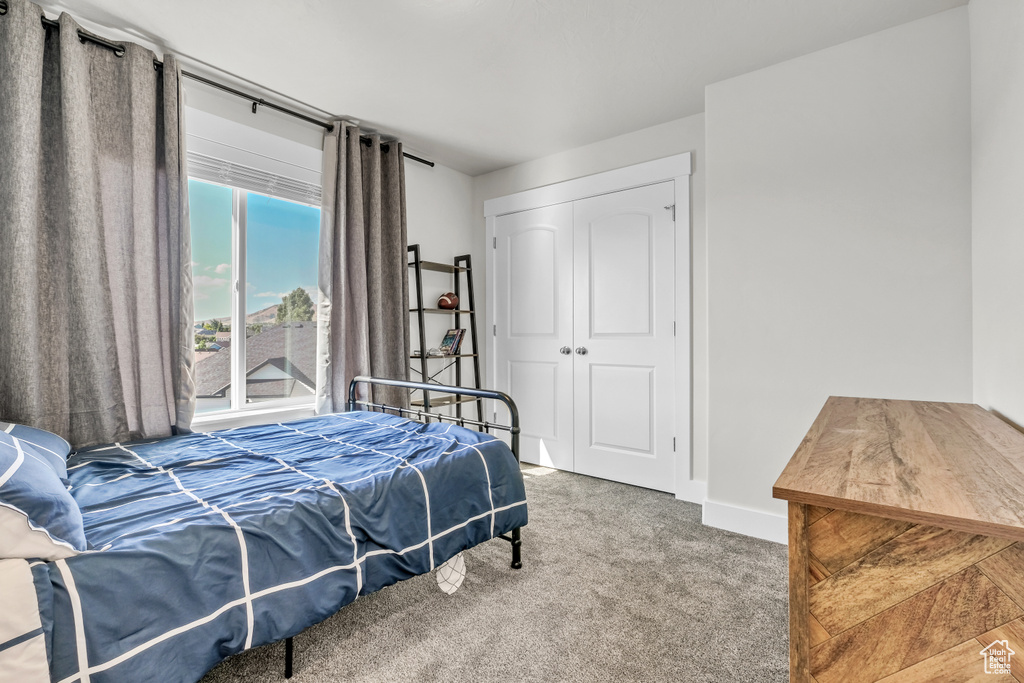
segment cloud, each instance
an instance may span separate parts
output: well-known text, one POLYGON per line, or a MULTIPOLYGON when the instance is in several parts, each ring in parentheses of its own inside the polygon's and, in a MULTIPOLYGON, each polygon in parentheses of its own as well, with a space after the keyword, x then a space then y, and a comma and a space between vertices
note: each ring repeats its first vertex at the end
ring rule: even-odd
MULTIPOLYGON (((271 297, 280 299, 285 297, 294 290, 290 290, 286 292, 279 292, 267 291, 251 295, 257 297, 269 298, 271 297)), ((300 287, 306 291, 314 302, 316 301, 317 293, 317 289, 314 287, 300 287)))
POLYGON ((228 279, 224 278, 220 278, 203 275, 198 275, 193 277, 193 283, 194 287, 220 287, 229 283, 228 279))
POLYGON ((227 263, 223 263, 217 265, 213 270, 218 274, 223 274, 231 271, 231 264, 227 263))

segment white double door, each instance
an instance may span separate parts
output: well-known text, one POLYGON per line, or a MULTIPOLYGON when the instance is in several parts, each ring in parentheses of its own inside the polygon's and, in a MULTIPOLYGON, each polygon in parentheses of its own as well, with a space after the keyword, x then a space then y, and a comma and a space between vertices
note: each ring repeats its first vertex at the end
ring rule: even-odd
POLYGON ((523 461, 665 491, 674 491, 674 185, 666 182, 496 217, 495 224, 495 359, 497 388, 509 393, 517 402, 521 419, 521 456, 523 461))

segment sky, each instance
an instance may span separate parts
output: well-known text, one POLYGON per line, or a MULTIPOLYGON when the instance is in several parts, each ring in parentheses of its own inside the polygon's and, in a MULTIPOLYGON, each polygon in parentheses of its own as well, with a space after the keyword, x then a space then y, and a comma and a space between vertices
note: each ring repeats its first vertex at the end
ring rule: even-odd
MULTIPOLYGON (((315 302, 320 209, 249 192, 247 208, 247 264, 246 313, 252 313, 280 302, 283 296, 297 287, 306 288, 315 302)), ((232 200, 230 188, 190 179, 189 188, 195 320, 200 321, 230 316, 232 200)))

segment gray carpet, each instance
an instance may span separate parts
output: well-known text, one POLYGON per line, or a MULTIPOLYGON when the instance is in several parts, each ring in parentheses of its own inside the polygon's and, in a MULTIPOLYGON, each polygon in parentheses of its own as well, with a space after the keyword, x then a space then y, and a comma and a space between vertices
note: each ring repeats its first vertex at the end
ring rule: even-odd
MULTIPOLYGON (((787 592, 786 549, 780 545, 701 526, 699 506, 678 501, 670 495, 568 473, 524 466, 531 524, 523 530, 524 569, 511 571, 509 544, 497 539, 465 553, 468 575, 462 587, 451 597, 438 590, 433 574, 417 577, 360 599, 295 638, 295 682, 554 681, 726 681, 759 682, 788 681, 787 592)), ((283 642, 235 655, 212 670, 201 683, 283 681, 283 642)))

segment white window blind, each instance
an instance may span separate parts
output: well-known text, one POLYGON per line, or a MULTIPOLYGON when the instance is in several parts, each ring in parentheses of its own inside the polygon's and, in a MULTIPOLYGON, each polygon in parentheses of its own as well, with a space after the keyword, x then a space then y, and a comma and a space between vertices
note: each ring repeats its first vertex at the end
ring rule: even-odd
POLYGON ((239 188, 278 198, 310 205, 319 206, 321 199, 321 186, 238 163, 216 158, 191 150, 187 152, 188 176, 201 180, 239 188))

